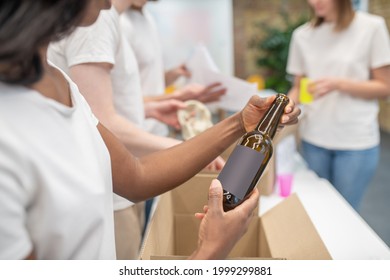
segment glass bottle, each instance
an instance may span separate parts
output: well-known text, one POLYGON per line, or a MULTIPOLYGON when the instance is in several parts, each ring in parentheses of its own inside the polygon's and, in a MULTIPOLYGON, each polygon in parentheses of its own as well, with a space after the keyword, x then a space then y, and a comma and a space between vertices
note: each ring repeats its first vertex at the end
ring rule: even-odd
POLYGON ((257 184, 273 153, 272 140, 277 130, 281 118, 284 112, 284 109, 289 102, 288 97, 284 94, 277 94, 276 98, 267 111, 254 130, 244 134, 228 159, 224 167, 218 177, 224 189, 223 196, 223 206, 225 211, 231 210, 241 203, 257 184))

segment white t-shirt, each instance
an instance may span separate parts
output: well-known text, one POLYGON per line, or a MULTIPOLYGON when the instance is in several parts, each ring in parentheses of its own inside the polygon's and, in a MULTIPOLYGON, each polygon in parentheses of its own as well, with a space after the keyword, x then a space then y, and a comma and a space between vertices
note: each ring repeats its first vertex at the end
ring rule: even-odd
MULTIPOLYGON (((156 25, 150 13, 144 8, 142 13, 136 10, 129 9, 122 14, 120 18, 120 21, 123 33, 126 39, 133 50, 137 61, 141 79, 141 85, 143 96, 154 96, 163 94, 165 89, 165 82, 164 71, 160 41, 156 25)), ((168 136, 168 126, 154 119, 146 119, 144 123, 146 131, 162 136, 168 136)))
MULTIPOLYGON (((287 72, 294 75, 302 75, 314 80, 329 77, 345 78, 360 81, 370 80, 370 70, 390 64, 390 41, 385 22, 381 17, 357 11, 355 18, 347 29, 340 32, 333 32, 334 24, 324 23, 314 29, 308 22, 294 31, 290 47, 287 72)), ((371 148, 379 144, 379 130, 377 118, 378 110, 378 101, 354 97, 346 93, 334 91, 304 107, 304 116, 300 124, 301 135, 303 139, 315 145, 330 149, 345 149, 350 150, 371 148)))
POLYGON ((93 115, 87 103, 78 90, 77 86, 67 77, 70 87, 73 107, 68 107, 48 98, 33 90, 20 86, 12 86, 0 83, 0 251, 0 259, 21 259, 27 257, 33 249, 38 259, 115 259, 111 166, 109 153, 96 127, 98 121, 93 115))
MULTIPOLYGON (((145 119, 142 94, 140 84, 140 79, 136 60, 131 48, 123 37, 119 23, 119 14, 113 6, 110 10, 102 10, 97 20, 93 25, 86 27, 79 27, 68 37, 58 42, 51 44, 48 51, 48 58, 56 65, 69 74, 69 68, 75 65, 86 63, 109 63, 114 65, 111 71, 111 76, 113 91, 113 99, 116 111, 121 115, 141 128, 145 119)), ((132 203, 114 193, 114 210, 120 210, 129 207, 132 203)))

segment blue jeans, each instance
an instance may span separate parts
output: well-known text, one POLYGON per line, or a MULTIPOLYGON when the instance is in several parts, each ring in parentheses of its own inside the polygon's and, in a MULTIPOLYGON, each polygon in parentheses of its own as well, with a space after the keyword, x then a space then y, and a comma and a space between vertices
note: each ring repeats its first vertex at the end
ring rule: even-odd
POLYGON ((308 167, 314 171, 319 177, 327 179, 352 206, 357 211, 365 191, 369 184, 375 172, 379 159, 379 154, 380 150, 379 145, 373 148, 362 150, 330 150, 316 146, 302 140, 302 153, 305 160, 308 164, 308 167))

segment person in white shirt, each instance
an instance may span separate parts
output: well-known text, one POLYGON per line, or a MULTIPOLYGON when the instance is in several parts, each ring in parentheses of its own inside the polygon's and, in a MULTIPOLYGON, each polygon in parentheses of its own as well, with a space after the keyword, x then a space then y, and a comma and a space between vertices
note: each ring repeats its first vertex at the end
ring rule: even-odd
MULTIPOLYGON (((222 95, 227 91, 217 82, 207 86, 203 86, 198 84, 190 84, 182 87, 169 94, 164 94, 165 88, 175 82, 179 77, 183 76, 188 78, 192 75, 186 68, 184 64, 180 65, 176 68, 165 71, 163 63, 163 56, 158 32, 155 21, 152 16, 145 7, 147 0, 132 0, 130 7, 121 14, 120 21, 121 26, 124 36, 134 53, 139 68, 142 94, 144 95, 144 100, 160 100, 175 99, 183 101, 191 100, 196 100, 205 103, 218 101, 222 95)), ((166 124, 154 119, 147 119, 144 123, 146 130, 157 135, 167 136, 169 132, 166 124)))
POLYGON ((359 11, 354 11, 350 0, 307 0, 314 14, 312 21, 296 29, 293 33, 288 59, 287 72, 295 76, 294 85, 288 95, 298 102, 300 79, 306 77, 310 79, 309 91, 314 95, 314 102, 304 105, 304 116, 300 124, 300 132, 302 139, 302 149, 303 155, 309 166, 321 177, 329 180, 353 207, 358 210, 363 195, 375 171, 379 157, 379 128, 377 119, 379 98, 384 98, 390 95, 390 41, 384 18, 359 11))
MULTIPOLYGON (((148 114, 151 103, 147 103, 144 109, 138 69, 134 54, 123 37, 119 24, 119 13, 132 3, 128 0, 113 0, 113 7, 109 10, 102 11, 96 22, 92 26, 78 28, 69 36, 58 42, 51 44, 48 51, 48 59, 70 76, 75 82, 94 112, 101 122, 117 136, 133 154, 139 156, 174 146, 181 142, 173 138, 158 136, 148 132, 143 127, 143 122, 148 114)), ((135 205, 127 200, 115 195, 114 199, 115 221, 117 248, 117 259, 138 259, 138 253, 141 242, 145 219, 144 203, 135 205)), ((174 107, 176 100, 166 100, 157 104, 167 103, 171 106, 164 106, 169 112, 160 112, 163 117, 172 114, 177 121, 176 110, 179 106, 174 107), (168 110, 173 107, 173 111, 168 110)), ((225 162, 218 156, 209 166, 209 170, 220 170, 225 162)))
MULTIPOLYGON (((192 140, 163 151, 140 158, 133 156, 119 140, 97 120, 75 84, 61 71, 48 62, 46 56, 48 45, 51 40, 58 40, 73 30, 76 25, 90 25, 95 21, 100 10, 109 6, 111 1, 101 0, 56 0, 50 1, 6 0, 0 2, 0 15, 0 114, 0 215, 0 259, 115 259, 113 208, 112 192, 135 202, 147 199, 167 191, 187 180, 247 131, 253 128, 274 99, 262 99, 255 96, 242 111, 220 123, 192 140)), ((222 187, 216 179, 210 186, 208 212, 195 214, 201 221, 198 247, 190 257, 194 259, 224 259, 246 229, 259 198, 258 191, 253 192, 249 199, 235 210, 224 213, 222 207, 222 187)), ((291 103, 285 111, 284 124, 295 123, 300 110, 291 103)))
MULTIPOLYGON (((198 84, 190 84, 182 87, 169 94, 164 94, 165 88, 174 83, 180 76, 190 77, 191 74, 183 64, 165 72, 163 62, 159 36, 155 23, 151 15, 143 6, 148 2, 145 0, 126 0, 126 2, 131 4, 128 9, 122 12, 120 18, 122 33, 134 53, 138 67, 140 76, 141 90, 145 101, 160 101, 173 99, 182 101, 193 100, 197 100, 205 103, 218 101, 226 91, 219 83, 214 83, 207 86, 203 86, 198 84)), ((156 119, 148 118, 143 123, 145 130, 156 135, 164 136, 168 136, 169 130, 167 125, 156 119)), ((145 220, 144 231, 146 227, 153 207, 153 199, 146 201, 145 208, 145 220)))

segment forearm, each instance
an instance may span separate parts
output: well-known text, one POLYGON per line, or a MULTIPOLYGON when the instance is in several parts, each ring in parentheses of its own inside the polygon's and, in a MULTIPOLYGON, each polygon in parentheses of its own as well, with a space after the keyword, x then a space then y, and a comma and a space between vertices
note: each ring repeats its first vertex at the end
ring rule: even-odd
POLYGON ((378 68, 372 69, 370 73, 371 79, 367 81, 357 81, 349 79, 341 79, 337 81, 336 88, 342 92, 350 95, 355 97, 367 99, 373 99, 384 98, 390 96, 390 83, 389 79, 390 73, 390 66, 384 66, 378 68))
POLYGON ((171 147, 182 142, 172 138, 158 136, 147 132, 129 121, 118 115, 114 115, 109 117, 101 119, 102 124, 104 124, 124 145, 133 155, 137 156, 141 156, 171 147))
POLYGON ((290 90, 287 95, 288 95, 289 98, 295 102, 295 104, 299 104, 299 87, 297 86, 293 86, 290 90))
POLYGON ((140 159, 142 168, 147 175, 143 181, 142 188, 147 192, 147 196, 154 196, 167 191, 181 184, 196 174, 201 170, 209 163, 218 156, 244 133, 241 127, 239 116, 238 114, 216 125, 205 132, 181 144, 166 150, 161 151, 157 153, 151 154, 140 159), (150 173, 148 170, 154 170, 150 173))
MULTIPOLYGON (((145 96, 144 98, 144 102, 162 101, 167 100, 174 99, 174 97, 170 94, 159 94, 161 95, 151 96, 145 96)), ((146 113, 147 115, 147 112, 146 113)))
POLYGON ((341 79, 338 84, 338 89, 342 92, 350 95, 356 97, 366 99, 371 99, 384 98, 390 96, 390 85, 381 81, 376 80, 362 81, 357 81, 345 79, 341 79))
POLYGON ((168 94, 163 94, 152 96, 145 96, 144 98, 144 102, 162 101, 174 99, 182 101, 186 101, 187 100, 184 96, 184 99, 183 97, 180 90, 177 90, 172 93, 168 94))
POLYGON ((240 116, 237 114, 217 124, 203 133, 181 144, 168 149, 157 152, 135 160, 131 155, 120 155, 118 158, 112 157, 113 169, 114 178, 118 178, 114 182, 117 193, 133 201, 138 201, 147 199, 163 193, 170 190, 191 178, 227 148, 242 135, 244 131, 240 122, 240 116), (122 166, 121 170, 115 174, 115 165, 122 166))

